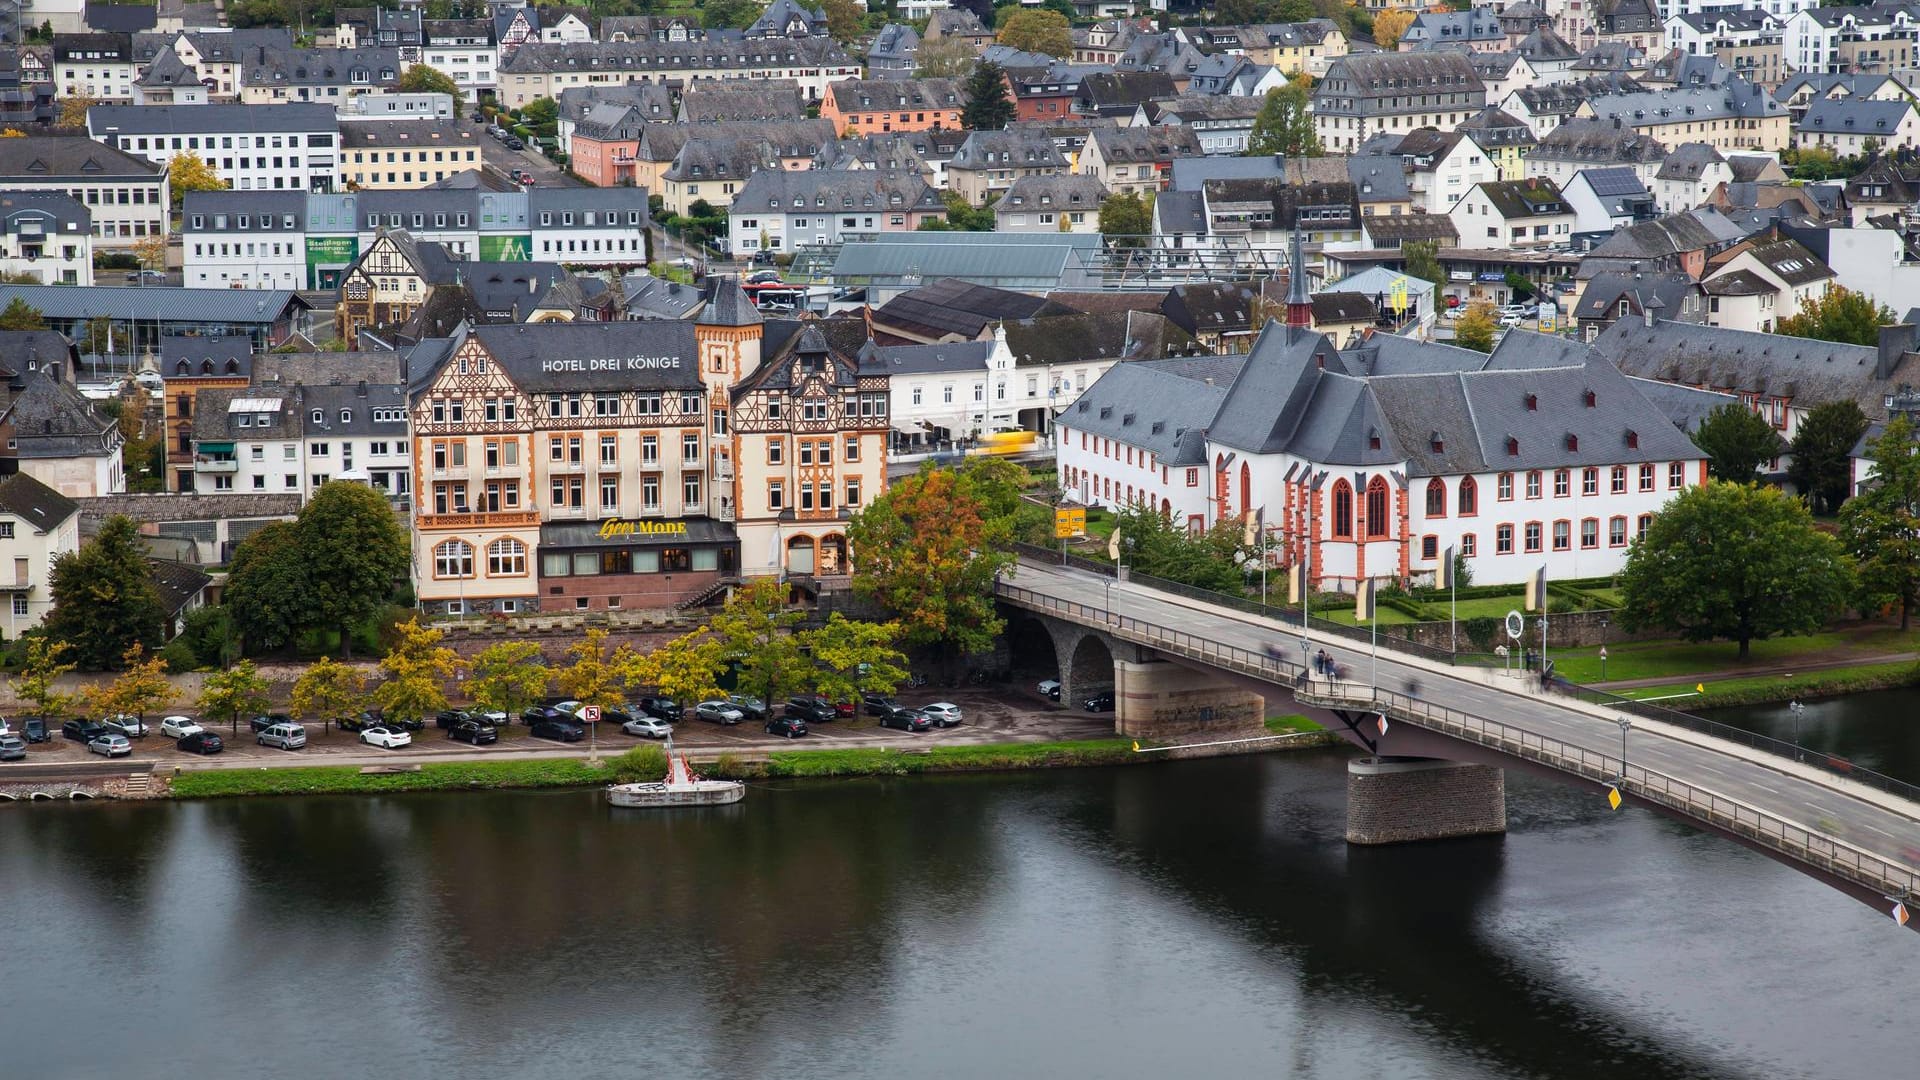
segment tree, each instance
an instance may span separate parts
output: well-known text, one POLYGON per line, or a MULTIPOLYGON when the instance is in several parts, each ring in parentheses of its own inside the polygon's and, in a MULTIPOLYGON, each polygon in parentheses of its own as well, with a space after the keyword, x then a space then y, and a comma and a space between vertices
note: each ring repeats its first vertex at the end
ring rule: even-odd
POLYGON ((88 111, 97 103, 97 99, 84 95, 62 96, 56 123, 58 127, 83 129, 87 128, 88 111))
POLYGON ((1412 11, 1396 8, 1381 12, 1375 16, 1373 24, 1373 39, 1381 49, 1390 51, 1395 49, 1404 33, 1413 23, 1415 16, 1412 11))
POLYGON ((1898 322, 1893 311, 1884 304, 1876 305, 1870 296, 1839 286, 1831 286, 1822 295, 1804 300, 1797 315, 1775 321, 1775 331, 1781 335, 1808 338, 1873 347, 1878 345, 1880 327, 1898 322))
POLYGON ((412 93, 443 93, 451 96, 454 115, 457 119, 462 115, 464 107, 464 93, 453 78, 428 64, 416 62, 407 68, 396 85, 397 91, 412 93))
POLYGON ((180 207, 185 193, 194 192, 226 190, 230 186, 197 152, 189 150, 177 154, 172 157, 168 172, 172 203, 176 209, 180 207))
POLYGON ((165 614, 149 561, 133 520, 120 514, 107 518, 95 538, 75 552, 60 555, 54 562, 50 580, 54 607, 44 622, 49 636, 72 645, 74 661, 85 670, 114 669, 134 643, 157 650, 161 645, 165 614))
POLYGON ((1436 303, 1439 303, 1439 289, 1444 286, 1447 276, 1437 258, 1437 241, 1410 241, 1403 245, 1405 273, 1409 276, 1428 281, 1435 286, 1436 303))
POLYGON ((225 670, 209 676, 203 684, 197 704, 202 714, 210 717, 227 716, 236 732, 239 715, 258 715, 270 709, 269 684, 251 660, 242 660, 225 670))
POLYGON ((1122 192, 1107 196, 1100 204, 1098 223, 1100 233, 1113 240, 1116 247, 1141 247, 1153 233, 1151 199, 1132 192, 1122 192))
POLYGON ((177 691, 166 678, 167 662, 159 656, 146 657, 144 646, 135 641, 124 653, 121 660, 122 672, 110 683, 92 688, 85 694, 90 711, 97 717, 128 715, 144 718, 149 711, 157 711, 176 698, 177 691))
POLYGON ((704 27, 710 29, 744 29, 752 25, 760 16, 766 5, 755 0, 707 0, 701 10, 701 22, 704 27))
POLYGON ((324 483, 295 519, 299 550, 306 567, 307 599, 319 624, 339 627, 342 657, 351 655, 351 625, 372 616, 387 602, 396 584, 408 571, 411 540, 382 493, 370 486, 344 481, 324 483))
POLYGON ((550 674, 542 660, 539 647, 531 642, 518 641, 496 643, 481 651, 473 660, 467 691, 476 703, 504 712, 511 718, 545 693, 550 674))
POLYGON ((1694 444, 1708 456, 1710 475, 1716 479, 1736 483, 1751 483, 1760 464, 1779 455, 1782 447, 1780 438, 1769 421, 1741 403, 1729 403, 1714 410, 1702 419, 1692 437, 1694 444))
POLYGON ((164 269, 165 257, 168 245, 166 237, 158 234, 137 239, 133 246, 133 252, 142 269, 164 269))
POLYGON ((604 710, 619 706, 622 702, 620 678, 606 644, 607 632, 603 629, 589 629, 582 640, 571 645, 567 651, 574 662, 554 672, 554 679, 562 695, 586 705, 596 705, 604 710))
POLYGON ((864 14, 852 0, 821 0, 819 9, 825 14, 829 37, 844 45, 857 39, 863 31, 864 14))
POLYGON ((72 648, 64 642, 52 640, 43 633, 31 632, 24 638, 25 654, 19 675, 11 685, 17 700, 34 702, 36 715, 48 717, 65 710, 70 696, 54 692, 53 684, 61 676, 73 670, 76 665, 62 659, 72 648))
POLYGON ((229 568, 224 601, 247 648, 254 651, 269 651, 290 644, 314 620, 306 581, 308 568, 300 549, 299 535, 294 522, 272 522, 249 535, 236 547, 229 568))
POLYGON ((703 628, 674 640, 644 656, 630 649, 619 655, 618 662, 623 681, 629 689, 645 688, 684 705, 721 696, 718 680, 727 663, 724 645, 703 628))
POLYGON ((1007 18, 997 32, 996 39, 999 43, 1027 52, 1043 53, 1058 58, 1066 58, 1072 55, 1073 47, 1069 20, 1057 12, 1043 9, 1017 10, 1007 18))
POLYGON ((1315 133, 1308 90, 1302 81, 1296 80, 1268 91, 1249 138, 1247 156, 1269 156, 1273 155, 1314 157, 1324 152, 1315 133))
POLYGON ((46 326, 41 310, 29 304, 22 297, 14 297, 7 305, 4 311, 0 311, 0 330, 12 331, 35 330, 45 330, 46 326))
POLYGON ((1671 500, 1630 550, 1621 579, 1623 625, 1631 631, 1649 627, 1671 630, 1690 642, 1724 638, 1737 642, 1739 660, 1749 659, 1751 641, 1777 635, 1814 632, 1843 606, 1853 588, 1853 577, 1837 540, 1816 528, 1804 505, 1775 488, 1715 481, 1685 491, 1671 500))
POLYGON ((914 78, 942 77, 957 78, 970 74, 978 60, 978 54, 964 38, 945 38, 923 39, 915 54, 914 78))
POLYGON ((879 602, 900 619, 904 643, 941 648, 949 653, 975 653, 991 647, 1004 625, 993 604, 993 585, 999 573, 1013 561, 1003 548, 1011 530, 1011 520, 987 514, 974 481, 965 474, 931 465, 897 481, 854 516, 847 533, 860 570, 853 578, 856 591, 879 602))
POLYGON ((814 663, 812 690, 834 702, 855 701, 864 693, 888 694, 908 678, 906 658, 895 647, 902 630, 897 622, 850 621, 835 611, 823 626, 802 633, 803 644, 814 663))
POLYGON ((324 723, 357 713, 363 707, 367 677, 361 670, 323 656, 313 663, 293 684, 290 704, 292 712, 301 719, 324 723))
POLYGON ((1868 429, 1869 421, 1856 403, 1850 400, 1839 400, 1816 406, 1800 424, 1789 446, 1791 457, 1787 469, 1787 477, 1815 513, 1833 514, 1847 498, 1852 487, 1853 449, 1868 429))
POLYGON ((439 644, 443 636, 442 630, 421 626, 415 617, 397 628, 399 639, 379 664, 386 678, 374 691, 374 699, 385 715, 401 719, 421 719, 448 708, 443 686, 456 670, 456 655, 452 649, 439 644))
POLYGON ((1843 544, 1855 560, 1864 608, 1871 610, 1898 603, 1903 633, 1910 628, 1912 611, 1920 602, 1920 433, 1906 416, 1896 416, 1866 448, 1874 464, 1864 489, 1841 508, 1839 525, 1843 544))
POLYGON ((1123 508, 1117 515, 1115 531, 1121 535, 1126 549, 1125 561, 1135 572, 1213 591, 1236 592, 1246 583, 1245 573, 1234 557, 1243 550, 1244 526, 1236 519, 1227 519, 1208 532, 1195 535, 1160 512, 1157 506, 1136 503, 1123 508))
POLYGON ((804 615, 786 607, 786 585, 763 577, 738 588, 726 604, 710 620, 706 631, 718 640, 737 671, 737 684, 743 693, 758 695, 771 708, 784 689, 809 688, 811 665, 801 650, 801 640, 793 631, 804 615))
POLYGON ((965 84, 966 103, 962 115, 963 127, 974 130, 1000 130, 1015 118, 1015 106, 1001 66, 989 61, 981 61, 975 67, 965 84))
POLYGON ((1492 352, 1496 327, 1496 313, 1488 301, 1473 301, 1456 322, 1454 344, 1460 347, 1486 353, 1492 352))

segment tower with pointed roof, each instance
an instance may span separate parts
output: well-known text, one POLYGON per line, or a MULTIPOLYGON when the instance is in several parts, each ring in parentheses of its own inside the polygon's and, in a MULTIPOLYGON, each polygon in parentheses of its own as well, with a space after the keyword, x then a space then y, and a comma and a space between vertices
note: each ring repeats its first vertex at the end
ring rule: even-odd
POLYGON ((1287 301, 1287 326, 1305 329, 1312 327, 1313 317, 1312 301, 1306 285, 1306 275, 1302 251, 1300 226, 1297 219, 1292 233, 1288 268, 1289 278, 1287 301))

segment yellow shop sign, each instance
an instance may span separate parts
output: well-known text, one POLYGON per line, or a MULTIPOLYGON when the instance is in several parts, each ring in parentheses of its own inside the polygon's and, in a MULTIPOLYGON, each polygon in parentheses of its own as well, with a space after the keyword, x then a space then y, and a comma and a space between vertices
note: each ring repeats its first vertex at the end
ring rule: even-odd
POLYGON ((684 537, 688 535, 688 527, 684 521, 658 521, 614 518, 605 520, 600 527, 599 538, 603 540, 613 540, 640 537, 684 537))

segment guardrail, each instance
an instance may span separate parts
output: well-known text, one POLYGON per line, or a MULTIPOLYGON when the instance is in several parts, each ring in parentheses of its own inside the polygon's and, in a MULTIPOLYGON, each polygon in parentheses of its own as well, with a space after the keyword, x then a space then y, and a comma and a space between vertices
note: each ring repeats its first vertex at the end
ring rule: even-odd
POLYGON ((1622 784, 1622 791, 1741 836, 1847 880, 1905 900, 1920 898, 1920 874, 1828 835, 1662 773, 1628 763, 1623 771, 1619 757, 1392 691, 1338 685, 1307 679, 1305 667, 1278 655, 1232 646, 1101 608, 1064 600, 1002 581, 995 590, 1002 598, 1032 609, 1096 622, 1114 636, 1281 684, 1290 684, 1298 700, 1324 707, 1366 709, 1598 782, 1622 784))

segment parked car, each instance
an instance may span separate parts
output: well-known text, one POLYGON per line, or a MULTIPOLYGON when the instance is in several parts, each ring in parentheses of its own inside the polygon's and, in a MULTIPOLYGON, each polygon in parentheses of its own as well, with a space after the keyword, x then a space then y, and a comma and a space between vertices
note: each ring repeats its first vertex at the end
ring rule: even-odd
POLYGON ((586 738, 586 731, 584 726, 566 719, 557 718, 540 720, 532 724, 530 733, 534 737, 565 742, 576 742, 586 738))
POLYGON ((360 741, 365 744, 383 747, 389 749, 397 749, 411 744, 413 738, 406 731, 382 725, 366 727, 360 734, 360 741))
POLYGON ((760 269, 752 272, 748 275, 744 284, 749 285, 775 285, 784 284, 780 270, 775 269, 760 269))
POLYGON ((506 711, 485 707, 477 707, 467 710, 472 718, 497 726, 502 726, 510 722, 511 717, 506 711))
POLYGON ((469 711, 462 709, 449 709, 437 713, 435 719, 436 727, 445 730, 450 730, 460 723, 465 722, 474 718, 469 711))
POLYGON ((30 744, 51 741, 52 735, 50 727, 45 719, 40 717, 30 717, 22 719, 22 728, 25 739, 30 744))
POLYGON ((499 737, 497 728, 492 724, 470 718, 459 721, 447 730, 447 737, 452 740, 465 741, 475 746, 496 743, 499 737))
POLYGON ((261 733, 274 726, 295 724, 293 720, 287 713, 271 713, 254 717, 249 720, 250 730, 256 733, 261 733))
POLYGON ((1114 695, 1110 690, 1096 694, 1085 699, 1082 703, 1083 708, 1090 712, 1113 712, 1115 705, 1114 695))
POLYGON ((109 758, 130 755, 132 751, 132 744, 127 737, 116 732, 106 732, 89 741, 87 745, 90 752, 101 754, 109 758))
POLYGON ((629 709, 636 712, 636 715, 652 717, 671 722, 676 722, 682 719, 683 713, 682 707, 673 699, 661 697, 642 697, 629 704, 629 709))
POLYGON ((534 185, 536 181, 534 174, 527 170, 523 169, 518 171, 515 177, 518 183, 528 186, 534 185))
POLYGON ((942 727, 958 726, 962 721, 962 710, 960 706, 947 702, 938 702, 921 707, 920 711, 942 727))
POLYGON ((733 725, 741 723, 745 717, 742 711, 727 701, 715 700, 699 702, 695 709, 695 719, 727 725, 733 725))
POLYGON ((1518 314, 1509 314, 1500 316, 1498 323, 1499 327, 1510 329, 1520 327, 1524 320, 1522 316, 1518 314))
POLYGON ((672 727, 668 722, 652 716, 640 716, 624 722, 621 726, 624 733, 634 736, 665 739, 672 733, 672 727))
POLYGON ((203 726, 188 717, 175 715, 164 718, 160 726, 160 730, 163 736, 178 739, 182 739, 197 732, 204 730, 203 726))
POLYGON ((27 756, 27 743, 21 736, 13 734, 0 735, 0 761, 20 760, 27 756))
POLYGON ((176 748, 183 752, 207 755, 219 753, 224 749, 224 742, 216 733, 196 727, 193 731, 179 738, 176 743, 176 748))
POLYGON ((755 696, 733 694, 728 696, 727 701, 742 713, 746 718, 757 721, 765 720, 769 712, 765 702, 755 696))
POLYGON ((914 709, 904 708, 896 708, 880 718, 880 726, 911 732, 926 732, 933 728, 934 722, 926 715, 914 709))
POLYGON ((130 739, 140 738, 148 734, 149 729, 139 717, 125 714, 117 714, 100 721, 108 730, 125 736, 130 739))
POLYGON ((549 706, 532 706, 522 712, 521 721, 529 726, 548 721, 557 720, 565 722, 571 722, 570 715, 549 706))
POLYGON ((93 721, 82 718, 74 718, 62 724, 62 734, 65 739, 88 744, 102 735, 107 734, 108 730, 105 726, 93 721))
POLYGON ((601 713, 601 721, 614 724, 624 724, 641 716, 642 714, 623 705, 618 705, 604 708, 601 713))
POLYGON ((509 150, 518 151, 522 151, 526 148, 524 142, 516 136, 509 135, 503 140, 504 144, 509 150))
POLYGON ((166 276, 161 270, 145 269, 136 272, 130 271, 126 273, 125 280, 129 282, 146 283, 157 283, 164 282, 166 276))
POLYGON ((768 734, 794 738, 807 735, 809 730, 805 721, 791 714, 768 719, 764 727, 768 734))
POLYGON ((874 717, 884 717, 901 706, 893 697, 870 693, 863 695, 862 701, 867 716, 874 717))
POLYGON ((1050 679, 1039 682, 1036 688, 1039 693, 1050 700, 1057 702, 1061 699, 1061 683, 1057 680, 1050 679))
POLYGON ((372 727, 384 725, 386 722, 378 712, 373 710, 363 710, 356 714, 341 718, 336 721, 337 725, 341 730, 351 732, 362 732, 372 727))
POLYGON ((410 733, 418 733, 425 730, 425 724, 423 720, 412 718, 382 718, 378 725, 410 733))
POLYGON ((275 747, 289 751, 303 748, 307 743, 307 735, 304 727, 297 723, 288 721, 273 724, 258 732, 255 739, 259 745, 275 747))
POLYGON ((1510 316, 1524 317, 1529 314, 1530 309, 1528 305, 1519 303, 1509 303, 1498 307, 1498 314, 1503 317, 1510 316))
POLYGON ((788 700, 784 707, 784 716, 805 722, 820 723, 832 721, 835 717, 835 707, 823 699, 812 697, 796 697, 788 700))

